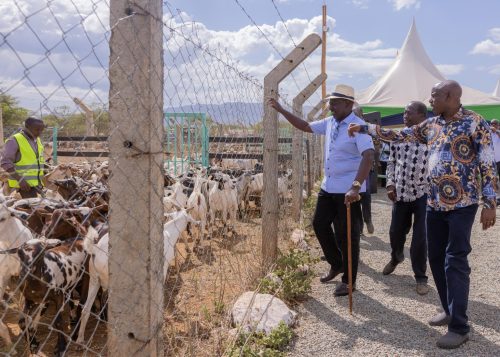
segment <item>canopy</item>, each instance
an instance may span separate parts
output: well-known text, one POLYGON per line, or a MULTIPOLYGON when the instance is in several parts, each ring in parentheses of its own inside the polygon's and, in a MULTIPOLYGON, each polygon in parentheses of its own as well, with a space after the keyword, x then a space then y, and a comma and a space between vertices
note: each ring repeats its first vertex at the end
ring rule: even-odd
POLYGON ((496 87, 492 94, 492 95, 496 97, 500 97, 500 78, 497 83, 496 87))
MULTIPOLYGON (((372 111, 380 111, 383 116, 402 112, 405 105, 412 100, 416 100, 428 103, 432 86, 446 79, 428 56, 417 32, 414 19, 411 27, 401 49, 393 64, 382 77, 369 87, 358 94, 357 100, 362 106, 365 112, 372 111)), ((462 85, 463 92, 461 101, 465 107, 489 106, 488 112, 494 111, 500 113, 500 97, 496 97, 462 85)))

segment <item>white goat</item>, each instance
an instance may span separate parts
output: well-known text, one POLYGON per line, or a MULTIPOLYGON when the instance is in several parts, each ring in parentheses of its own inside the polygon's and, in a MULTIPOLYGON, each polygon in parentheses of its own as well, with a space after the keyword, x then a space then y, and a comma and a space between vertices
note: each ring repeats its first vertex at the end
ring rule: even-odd
POLYGON ((199 229, 196 229, 198 235, 195 242, 200 241, 204 238, 205 230, 207 221, 208 207, 205 196, 202 193, 202 187, 203 179, 197 176, 195 179, 195 186, 192 193, 187 201, 186 208, 190 213, 194 220, 200 221, 199 229))
MULTIPOLYGON (((18 213, 13 209, 9 209, 5 204, 5 197, 0 194, 0 250, 2 251, 17 248, 33 238, 30 230, 22 224, 20 220, 16 216, 18 213)), ((11 277, 19 276, 21 269, 20 261, 17 254, 0 254, 0 301, 3 301, 3 297, 11 277)), ((13 344, 7 326, 0 320, 0 334, 9 348, 13 344)))
MULTIPOLYGON (((90 284, 87 298, 82 312, 82 316, 77 341, 78 344, 83 344, 86 325, 87 324, 91 309, 100 287, 107 291, 109 287, 108 254, 109 248, 109 233, 104 235, 96 245, 95 241, 99 238, 96 230, 90 226, 84 241, 84 248, 91 256, 89 267, 90 284)), ((172 219, 164 225, 163 231, 164 241, 164 256, 163 281, 165 281, 168 271, 169 264, 172 262, 175 256, 175 245, 181 234, 187 227, 187 223, 199 224, 200 222, 193 219, 186 209, 165 215, 172 219)))
POLYGON ((179 182, 177 182, 169 188, 165 189, 165 197, 163 198, 164 212, 169 213, 176 211, 180 207, 185 207, 188 199, 187 195, 183 192, 185 187, 179 182))
POLYGON ((210 217, 211 222, 215 227, 215 218, 217 212, 221 212, 223 222, 226 227, 229 219, 233 225, 236 220, 236 215, 238 208, 237 193, 235 185, 231 180, 229 176, 224 174, 222 175, 217 175, 214 180, 218 183, 210 189, 209 195, 210 217))

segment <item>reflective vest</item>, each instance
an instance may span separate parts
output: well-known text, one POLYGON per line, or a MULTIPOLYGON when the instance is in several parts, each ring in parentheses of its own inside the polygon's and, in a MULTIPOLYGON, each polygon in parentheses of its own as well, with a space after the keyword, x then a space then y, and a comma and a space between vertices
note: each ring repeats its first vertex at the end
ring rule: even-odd
MULTIPOLYGON (((43 153, 44 149, 40 139, 37 137, 38 155, 34 150, 22 132, 20 132, 12 136, 17 142, 20 154, 20 160, 14 164, 16 173, 23 177, 30 187, 43 186, 43 180, 44 158, 43 153)), ((10 188, 19 188, 19 181, 12 179, 7 180, 10 188)), ((12 140, 11 138, 7 140, 12 140)))

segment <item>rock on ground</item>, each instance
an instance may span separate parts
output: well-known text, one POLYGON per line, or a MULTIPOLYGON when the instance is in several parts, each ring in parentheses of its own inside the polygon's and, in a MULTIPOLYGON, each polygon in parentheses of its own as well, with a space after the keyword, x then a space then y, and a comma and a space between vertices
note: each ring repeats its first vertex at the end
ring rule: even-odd
POLYGON ((269 333, 278 326, 281 321, 285 322, 288 326, 292 325, 296 317, 296 313, 288 308, 286 304, 278 298, 272 295, 256 293, 251 290, 242 294, 237 300, 233 306, 231 313, 234 324, 242 327, 243 331, 249 332, 254 330, 257 332, 262 332, 269 333))
MULTIPOLYGON (((473 249, 468 259, 472 270, 468 313, 471 326, 471 340, 459 349, 450 351, 441 350, 435 346, 436 340, 446 332, 446 327, 430 327, 426 321, 435 314, 440 304, 431 273, 428 267, 430 293, 424 296, 417 295, 409 255, 410 234, 407 239, 405 253, 406 259, 391 275, 383 276, 381 271, 390 258, 390 249, 388 233, 391 219, 391 205, 384 192, 372 195, 372 208, 375 233, 361 238, 361 253, 356 291, 353 296, 353 315, 348 314, 348 297, 334 297, 333 292, 339 277, 329 284, 320 284, 318 279, 314 279, 311 298, 299 308, 297 335, 289 356, 496 356, 500 356, 500 208, 497 209, 497 222, 495 227, 486 231, 482 230, 479 223, 480 209, 476 217, 471 242, 473 249)), ((318 276, 329 268, 325 262, 320 262, 315 268, 318 276)), ((313 252, 320 256, 321 251, 316 240, 311 238, 313 252)))

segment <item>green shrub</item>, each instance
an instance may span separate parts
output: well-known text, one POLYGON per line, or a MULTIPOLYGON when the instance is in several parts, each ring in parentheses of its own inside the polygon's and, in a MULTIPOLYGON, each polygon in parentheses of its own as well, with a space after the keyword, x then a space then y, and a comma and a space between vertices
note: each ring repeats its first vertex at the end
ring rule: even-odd
POLYGON ((305 265, 311 266, 318 260, 313 258, 306 252, 298 250, 292 250, 278 258, 275 270, 272 272, 281 279, 283 283, 279 284, 266 277, 260 280, 259 292, 273 294, 286 301, 292 303, 305 299, 311 290, 311 285, 313 274, 311 268, 305 273, 300 269, 305 265))
POLYGON ((227 356, 234 357, 238 356, 247 357, 285 357, 285 350, 292 340, 294 335, 293 330, 282 321, 269 335, 262 333, 254 333, 250 334, 244 333, 240 334, 235 344, 227 356))

